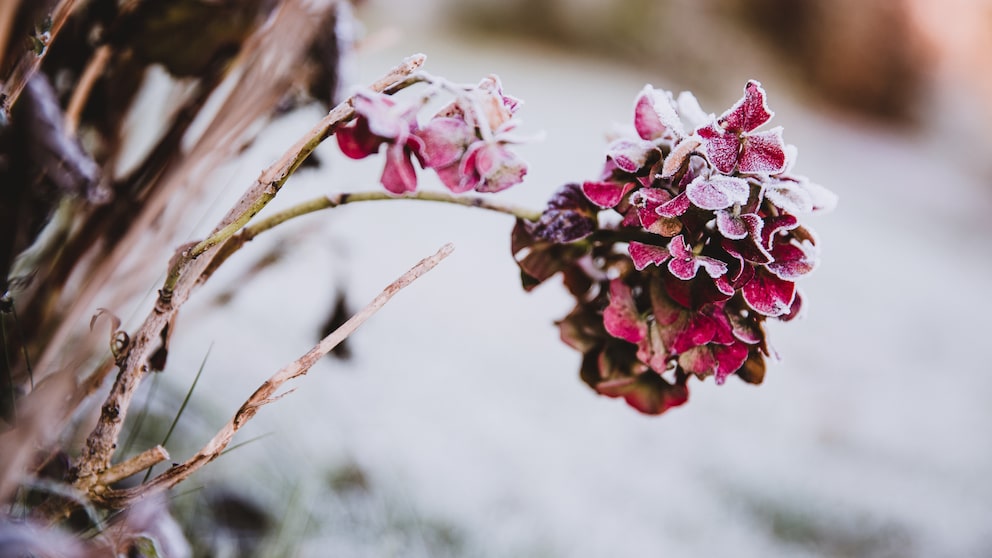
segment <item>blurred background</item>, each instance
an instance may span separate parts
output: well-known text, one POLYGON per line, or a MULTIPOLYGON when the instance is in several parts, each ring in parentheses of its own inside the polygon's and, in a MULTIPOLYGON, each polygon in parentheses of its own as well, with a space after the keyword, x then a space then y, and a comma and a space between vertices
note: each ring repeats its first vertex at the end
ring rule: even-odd
MULTIPOLYGON (((987 355, 992 222, 992 3, 987 0, 525 0, 367 0, 356 8, 358 43, 345 76, 353 84, 369 83, 410 53, 425 52, 428 72, 466 83, 496 72, 508 93, 523 99, 524 132, 546 131, 545 139, 521 148, 531 167, 525 183, 505 193, 506 200, 538 209, 560 184, 594 178, 602 165, 606 133, 631 121, 634 98, 644 85, 695 92, 705 111, 719 114, 737 100, 748 78, 762 81, 787 142, 800 147, 796 171, 840 194, 838 210, 809 220, 821 239, 822 267, 800 284, 809 305, 804 320, 771 326, 771 341, 782 356, 758 388, 730 379, 725 386, 693 382, 691 402, 660 417, 642 416, 619 401, 596 396, 578 378, 579 354, 561 344, 554 324, 572 305, 557 279, 526 295, 509 252, 510 218, 473 209, 408 202, 349 206, 307 217, 253 243, 183 311, 164 385, 181 394, 210 350, 194 402, 205 439, 265 377, 306 350, 343 310, 357 310, 415 261, 451 240, 456 254, 399 296, 348 341, 349 358, 325 358, 287 398, 263 410, 235 442, 262 437, 220 459, 173 500, 181 510, 209 503, 214 515, 198 517, 189 528, 213 536, 214 554, 231 556, 266 549, 306 556, 853 556, 991 556, 992 543, 992 366, 987 355)), ((217 171, 218 212, 322 115, 312 107, 280 118, 238 161, 217 171)), ((294 177, 273 209, 319 194, 378 188, 381 160, 345 161, 329 143, 316 152, 324 165, 294 177)), ((188 423, 190 451, 203 443, 188 423)), ((421 189, 440 189, 424 172, 421 189)))

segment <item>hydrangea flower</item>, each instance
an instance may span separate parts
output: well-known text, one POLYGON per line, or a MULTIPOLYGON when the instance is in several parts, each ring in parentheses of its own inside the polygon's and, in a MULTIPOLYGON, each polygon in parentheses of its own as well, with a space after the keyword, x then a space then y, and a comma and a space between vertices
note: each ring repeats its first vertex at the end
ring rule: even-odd
POLYGON ((350 158, 360 159, 379 152, 382 146, 386 145, 386 160, 381 182, 386 189, 395 194, 401 194, 415 190, 417 184, 416 173, 411 158, 420 158, 425 146, 423 140, 414 133, 418 128, 416 118, 419 106, 405 106, 386 95, 369 91, 359 91, 354 97, 354 106, 357 117, 354 123, 339 129, 336 136, 341 151, 350 158))
POLYGON ((798 215, 833 208, 837 196, 792 172, 796 150, 783 144, 780 127, 767 132, 755 131, 772 117, 764 91, 756 80, 747 82, 743 98, 718 119, 704 113, 690 94, 675 95, 647 87, 638 95, 634 109, 635 137, 615 139, 608 147, 603 170, 597 179, 563 187, 537 222, 519 221, 514 231, 512 247, 528 290, 560 272, 577 305, 559 324, 563 341, 583 354, 580 377, 598 392, 609 397, 621 397, 641 412, 658 414, 688 401, 688 379, 713 377, 718 385, 734 374, 750 384, 763 381, 766 357, 771 356, 763 325, 767 318, 790 320, 799 314, 803 302, 794 282, 816 268, 818 257, 815 235, 799 221, 798 215))
POLYGON ((520 105, 520 101, 503 93, 501 84, 496 76, 489 76, 476 87, 458 91, 456 99, 422 126, 418 123, 417 116, 425 101, 404 105, 387 95, 368 91, 356 93, 354 100, 356 120, 337 131, 338 144, 345 155, 357 160, 377 153, 385 146, 386 160, 381 182, 389 192, 400 194, 414 191, 418 185, 414 160, 423 168, 433 169, 446 187, 455 194, 474 190, 480 192, 497 192, 521 183, 527 171, 527 164, 508 147, 522 141, 512 134, 518 123, 513 116, 520 105))

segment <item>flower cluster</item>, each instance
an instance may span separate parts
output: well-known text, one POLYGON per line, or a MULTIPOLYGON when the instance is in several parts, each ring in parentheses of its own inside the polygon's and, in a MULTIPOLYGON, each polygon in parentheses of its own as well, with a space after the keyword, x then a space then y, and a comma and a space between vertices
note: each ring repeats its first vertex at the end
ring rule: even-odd
POLYGON ((387 95, 370 91, 359 92, 354 96, 355 121, 337 131, 336 135, 340 149, 348 157, 360 159, 379 152, 385 145, 386 161, 380 183, 389 191, 398 194, 416 191, 417 177, 414 160, 423 168, 433 169, 447 188, 456 194, 473 190, 480 192, 498 192, 521 182, 528 167, 507 145, 520 142, 512 133, 518 123, 514 116, 521 102, 503 93, 499 78, 490 75, 474 88, 458 88, 445 84, 449 90, 454 90, 456 98, 421 127, 417 115, 431 95, 414 104, 403 104, 387 95))
POLYGON ((803 302, 794 282, 816 266, 818 255, 814 233, 799 223, 798 215, 831 208, 837 201, 831 192, 790 171, 796 156, 795 148, 784 144, 780 128, 758 131, 773 115, 766 103, 765 92, 757 81, 747 82, 743 98, 719 118, 704 112, 689 92, 676 96, 647 86, 636 99, 634 114, 635 135, 614 140, 608 147, 605 166, 598 180, 566 185, 555 195, 538 222, 519 220, 513 234, 513 250, 528 290, 560 271, 578 304, 559 324, 563 341, 584 354, 580 376, 600 394, 622 398, 643 413, 659 414, 688 400, 687 378, 713 376, 718 385, 734 373, 746 382, 761 383, 770 351, 762 324, 767 317, 790 320, 798 314, 803 302))

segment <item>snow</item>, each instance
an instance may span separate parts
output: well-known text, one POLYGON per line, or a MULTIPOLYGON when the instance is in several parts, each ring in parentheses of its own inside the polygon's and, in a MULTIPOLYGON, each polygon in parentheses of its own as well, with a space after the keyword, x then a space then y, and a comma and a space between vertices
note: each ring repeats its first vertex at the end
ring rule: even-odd
MULTIPOLYGON (((451 526, 467 540, 454 556, 773 556, 836 555, 975 556, 992 554, 992 404, 992 377, 985 348, 992 303, 988 295, 991 192, 974 168, 955 163, 939 137, 914 136, 815 111, 770 84, 769 96, 787 140, 803 149, 796 170, 841 196, 836 212, 811 218, 822 248, 821 266, 801 282, 807 317, 771 328, 771 341, 784 359, 771 365, 763 386, 692 382, 690 403, 659 417, 642 416, 619 400, 597 396, 578 379, 579 354, 561 344, 553 322, 570 311, 569 298, 556 280, 525 294, 509 251, 510 217, 469 208, 414 202, 355 204, 301 219, 256 240, 185 309, 173 340, 169 379, 187 386, 211 341, 215 344, 197 395, 232 413, 264 378, 311 347, 340 287, 356 309, 409 266, 451 240, 456 253, 393 300, 350 339, 355 358, 347 362, 326 359, 295 383, 296 392, 263 410, 235 442, 266 432, 276 433, 216 462, 211 478, 250 479, 275 491, 300 485, 312 514, 331 519, 345 500, 321 496, 323 479, 335 468, 354 462, 367 474, 388 508, 451 526), (279 242, 290 249, 283 262, 244 282, 238 273, 279 242), (239 291, 230 306, 218 311, 206 302, 235 285, 239 291)), ((429 72, 472 84, 492 71, 500 75, 508 93, 524 99, 522 133, 546 129, 548 139, 520 150, 532 165, 525 183, 499 195, 507 201, 539 209, 559 185, 597 176, 612 122, 629 123, 635 96, 652 77, 611 65, 518 46, 494 49, 435 34, 405 38, 392 47, 358 56, 356 83, 369 82, 412 51, 427 51, 429 72)), ((317 151, 325 166, 294 176, 274 206, 326 193, 377 188, 382 160, 346 161, 331 142, 317 151)), ((311 527, 300 551, 306 554, 437 556, 421 529, 422 541, 391 540, 383 533, 349 544, 362 535, 330 520, 311 527)), ((229 199, 321 115, 312 109, 280 120, 238 163, 220 172, 229 199)), ((423 172, 421 189, 442 189, 423 172)), ((738 92, 736 83, 727 85, 727 100, 738 92)))

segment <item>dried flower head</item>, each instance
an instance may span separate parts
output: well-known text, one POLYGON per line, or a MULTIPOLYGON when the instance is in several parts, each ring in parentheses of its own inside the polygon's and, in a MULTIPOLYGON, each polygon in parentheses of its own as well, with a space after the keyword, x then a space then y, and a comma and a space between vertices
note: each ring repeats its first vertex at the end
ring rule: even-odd
POLYGON ((675 95, 646 86, 634 104, 635 137, 615 139, 608 148, 605 165, 599 179, 562 188, 537 223, 520 221, 514 232, 513 250, 528 289, 561 271, 577 305, 559 324, 563 341, 584 354, 580 376, 601 394, 623 398, 637 410, 655 415, 688 401, 688 377, 713 377, 718 385, 734 374, 751 383, 761 383, 769 350, 763 324, 768 317, 788 321, 798 314, 803 303, 794 282, 814 269, 818 260, 815 235, 797 219, 799 214, 832 208, 837 202, 833 193, 791 172, 797 151, 782 142, 781 129, 755 131, 773 116, 759 82, 748 81, 743 98, 719 118, 704 113, 690 93, 675 95), (602 213, 614 213, 614 218, 599 218, 602 213))

